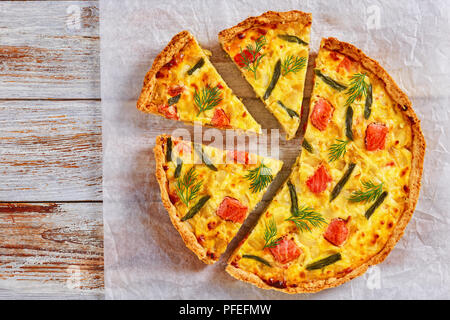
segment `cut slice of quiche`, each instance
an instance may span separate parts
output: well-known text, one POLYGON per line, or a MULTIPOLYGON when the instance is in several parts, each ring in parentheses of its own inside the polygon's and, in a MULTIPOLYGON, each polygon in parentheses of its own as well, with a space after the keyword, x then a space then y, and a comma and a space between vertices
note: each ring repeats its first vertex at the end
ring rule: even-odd
POLYGON ((157 136, 154 152, 156 160, 156 176, 160 186, 162 201, 169 214, 171 221, 182 237, 187 247, 193 251, 203 262, 210 264, 217 261, 239 229, 246 218, 260 200, 271 182, 282 167, 282 161, 263 157, 239 151, 226 151, 185 141, 166 135, 157 136))
POLYGON ((142 111, 159 115, 169 119, 177 120, 189 123, 199 122, 204 125, 225 129, 235 129, 257 133, 261 133, 261 127, 253 118, 242 103, 229 88, 208 59, 209 52, 201 48, 194 37, 187 31, 183 31, 173 37, 167 46, 155 59, 151 68, 146 75, 142 91, 137 103, 137 108, 142 111))
POLYGON ((369 266, 382 262, 400 238, 413 213, 419 194, 425 149, 425 142, 418 120, 406 95, 380 65, 351 44, 329 38, 323 40, 316 61, 314 84, 302 153, 292 170, 290 177, 277 194, 248 237, 231 257, 226 270, 235 278, 249 282, 266 289, 274 289, 289 293, 312 292, 339 285, 364 273, 369 266))
POLYGON ((311 14, 298 11, 280 12, 269 11, 257 17, 250 17, 232 28, 224 30, 219 33, 219 40, 223 48, 233 60, 242 72, 245 78, 253 88, 258 97, 263 101, 268 109, 277 119, 285 131, 287 141, 295 136, 300 123, 300 116, 308 59, 310 32, 312 19, 311 14))

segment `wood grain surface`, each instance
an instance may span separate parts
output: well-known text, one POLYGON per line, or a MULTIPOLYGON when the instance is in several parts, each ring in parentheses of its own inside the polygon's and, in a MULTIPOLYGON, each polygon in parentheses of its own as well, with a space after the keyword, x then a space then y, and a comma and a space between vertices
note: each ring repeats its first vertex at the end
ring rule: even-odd
POLYGON ((103 259, 102 170, 100 83, 99 1, 0 1, 0 106, 0 170, 2 177, 0 184, 0 299, 102 299, 104 278, 103 259))
MULTIPOLYGON (((0 171, 2 175, 0 186, 0 298, 75 298, 103 298, 103 277, 102 156, 101 137, 99 7, 98 1, 52 1, 40 2, 18 1, 12 2, 0 1, 0 96, 0 171)), ((279 127, 274 119, 263 106, 227 55, 217 43, 213 48, 212 62, 237 95, 242 98, 249 109, 264 124, 270 127, 279 127)), ((158 123, 168 132, 181 124, 159 119, 158 123)), ((282 138, 280 149, 290 158, 289 153, 296 152, 282 138)), ((291 163, 286 163, 281 174, 280 184, 288 174, 291 163)), ((160 206, 160 198, 150 199, 160 206)))
POLYGON ((103 291, 103 232, 101 216, 102 203, 0 203, 0 283, 2 288, 8 287, 26 292, 61 292, 61 289, 80 291, 92 290, 103 291))
POLYGON ((0 184, 0 201, 64 201, 101 200, 102 177, 101 118, 100 101, 0 101, 0 171, 2 175, 2 180, 0 184))
POLYGON ((0 69, 0 98, 22 99, 28 98, 46 99, 50 98, 69 99, 100 99, 99 44, 99 10, 97 1, 62 1, 40 2, 17 1, 13 2, 0 1, 0 69))

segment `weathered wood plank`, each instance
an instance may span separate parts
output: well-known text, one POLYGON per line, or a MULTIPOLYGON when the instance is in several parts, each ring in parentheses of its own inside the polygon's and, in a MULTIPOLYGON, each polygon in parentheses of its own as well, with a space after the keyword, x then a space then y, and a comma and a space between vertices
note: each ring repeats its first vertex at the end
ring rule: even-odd
POLYGON ((102 203, 0 203, 0 295, 6 292, 27 293, 35 291, 48 294, 56 292, 69 294, 81 294, 85 291, 97 290, 101 293, 103 286, 103 236, 102 203))
POLYGON ((6 2, 0 1, 0 12, 2 17, 0 24, 0 98, 34 98, 38 99, 61 98, 68 99, 72 98, 95 99, 100 98, 99 37, 99 10, 97 1, 49 2, 6 2))
POLYGON ((2 176, 0 184, 0 201, 67 201, 102 200, 102 163, 101 119, 100 102, 96 101, 0 101, 0 172, 2 176))

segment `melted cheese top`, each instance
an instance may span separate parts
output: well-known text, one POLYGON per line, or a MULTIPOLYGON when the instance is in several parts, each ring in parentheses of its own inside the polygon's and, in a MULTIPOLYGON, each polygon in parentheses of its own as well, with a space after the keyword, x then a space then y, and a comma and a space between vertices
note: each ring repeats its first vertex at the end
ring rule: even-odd
POLYGON ((336 246, 327 241, 323 235, 328 225, 312 228, 310 232, 300 232, 292 222, 286 220, 290 215, 291 198, 286 183, 273 200, 248 238, 233 256, 231 264, 236 267, 255 274, 268 284, 276 283, 280 287, 295 287, 302 282, 333 277, 342 277, 367 261, 383 249, 391 235, 399 218, 405 209, 409 191, 409 178, 412 160, 411 148, 412 144, 412 126, 385 90, 384 84, 371 72, 362 68, 358 62, 352 61, 352 70, 337 67, 346 56, 321 48, 316 61, 316 68, 326 75, 344 85, 349 85, 352 74, 365 72, 373 88, 373 101, 371 114, 368 120, 363 116, 365 99, 357 99, 352 105, 354 111, 353 120, 353 128, 354 140, 347 145, 347 151, 344 156, 333 162, 329 162, 328 155, 330 146, 338 139, 347 140, 345 132, 346 102, 348 95, 345 91, 337 91, 316 76, 311 102, 310 115, 317 99, 324 98, 336 108, 325 131, 320 131, 308 120, 305 138, 313 148, 313 153, 303 150, 289 178, 295 187, 298 195, 299 207, 306 206, 313 208, 323 216, 328 224, 334 218, 346 219, 349 232, 347 240, 340 246, 336 246), (275 261, 269 250, 263 250, 265 225, 274 216, 279 236, 289 235, 303 253, 295 260, 283 265, 275 261), (362 189, 362 181, 370 181, 376 184, 383 183, 383 189, 389 194, 368 220, 365 216, 365 212, 374 202, 349 202, 349 198, 354 191, 362 189), (376 151, 367 151, 364 140, 367 126, 373 122, 386 124, 388 132, 384 149, 376 151), (305 183, 323 163, 332 179, 324 193, 313 194, 305 183), (337 198, 330 202, 330 194, 336 184, 342 177, 351 162, 357 165, 337 198), (340 260, 321 269, 308 271, 305 267, 309 264, 337 253, 341 254, 340 260), (242 255, 255 255, 269 261, 271 268, 253 259, 242 259, 242 255))
POLYGON ((204 164, 198 154, 192 147, 192 143, 174 139, 172 154, 173 159, 180 158, 183 163, 179 178, 174 177, 175 170, 177 165, 176 161, 167 162, 165 169, 168 182, 168 191, 170 195, 176 195, 177 185, 177 180, 181 179, 191 167, 195 168, 198 181, 202 181, 202 185, 197 197, 189 203, 189 208, 180 200, 173 203, 177 212, 177 216, 181 219, 198 200, 206 195, 212 196, 196 215, 184 222, 196 237, 200 245, 207 249, 208 255, 212 260, 217 260, 226 249, 227 245, 239 230, 241 223, 224 220, 216 214, 217 209, 226 196, 236 199, 248 208, 246 217, 261 199, 268 186, 257 192, 253 192, 250 187, 251 181, 245 177, 251 170, 256 168, 263 162, 271 171, 274 179, 284 163, 282 161, 250 154, 248 164, 240 163, 234 163, 231 156, 226 151, 206 146, 202 146, 205 153, 216 167, 218 171, 213 171, 204 164))
POLYGON ((255 42, 259 37, 264 36, 266 42, 261 51, 262 57, 256 71, 256 79, 254 73, 243 67, 240 68, 247 81, 251 84, 255 92, 261 99, 277 119, 287 134, 286 140, 292 139, 297 131, 300 121, 299 117, 289 115, 286 111, 278 102, 279 100, 287 107, 293 110, 300 116, 303 97, 304 85, 308 61, 308 45, 284 40, 278 37, 280 35, 287 35, 296 36, 308 44, 310 40, 310 26, 304 26, 297 23, 285 23, 248 29, 244 32, 237 35, 233 40, 224 47, 225 51, 234 59, 240 52, 245 50, 248 45, 255 47, 255 42), (284 61, 288 56, 302 58, 306 58, 305 66, 297 72, 290 72, 285 75, 281 74, 280 77, 271 94, 265 101, 263 97, 271 81, 274 72, 275 66, 278 60, 284 61))
POLYGON ((156 93, 152 101, 158 105, 168 105, 168 100, 175 95, 171 91, 182 87, 181 98, 175 103, 179 120, 190 123, 195 122, 199 122, 205 125, 212 125, 211 121, 213 117, 215 109, 220 108, 224 111, 229 121, 229 125, 231 128, 261 133, 261 127, 252 117, 243 104, 226 84, 209 60, 206 54, 211 55, 208 51, 202 50, 193 37, 174 58, 157 73, 156 93), (199 110, 194 101, 194 95, 196 90, 199 92, 207 86, 214 88, 219 85, 221 101, 216 107, 198 114, 199 110), (195 66, 202 57, 204 60, 204 65, 189 75, 188 71, 195 66))

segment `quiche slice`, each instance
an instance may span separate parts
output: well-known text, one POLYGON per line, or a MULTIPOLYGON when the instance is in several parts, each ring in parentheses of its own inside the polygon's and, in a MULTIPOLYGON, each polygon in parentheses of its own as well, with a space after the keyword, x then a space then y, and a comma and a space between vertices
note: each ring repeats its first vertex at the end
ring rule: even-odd
POLYGON ((269 11, 257 17, 250 17, 232 28, 224 30, 219 33, 219 40, 223 48, 239 68, 258 96, 263 102, 267 108, 277 119, 285 131, 287 140, 294 138, 300 123, 300 113, 303 99, 303 95, 308 59, 310 32, 312 18, 310 13, 304 13, 300 11, 278 12, 269 11))
POLYGON ((314 292, 339 285, 364 273, 369 266, 382 262, 400 238, 413 213, 419 194, 425 149, 425 142, 418 120, 406 95, 379 64, 352 45, 332 38, 322 40, 316 61, 314 84, 302 152, 287 181, 277 194, 248 237, 230 258, 226 271, 235 278, 252 283, 261 288, 278 290, 289 293, 314 292))
POLYGON ((182 237, 186 245, 190 249, 205 263, 211 264, 217 261, 239 229, 246 218, 260 200, 271 182, 282 167, 283 161, 263 157, 239 151, 226 151, 185 141, 166 135, 157 136, 154 152, 156 160, 156 176, 160 186, 162 201, 169 214, 171 221, 182 237))
POLYGON ((146 75, 141 94, 137 103, 137 108, 142 111, 159 115, 166 118, 191 123, 198 122, 204 125, 225 129, 229 128, 252 132, 261 133, 261 127, 249 113, 243 104, 226 84, 208 59, 209 51, 203 50, 192 35, 187 31, 183 31, 176 35, 172 39, 162 52, 156 57, 151 68, 146 75))

